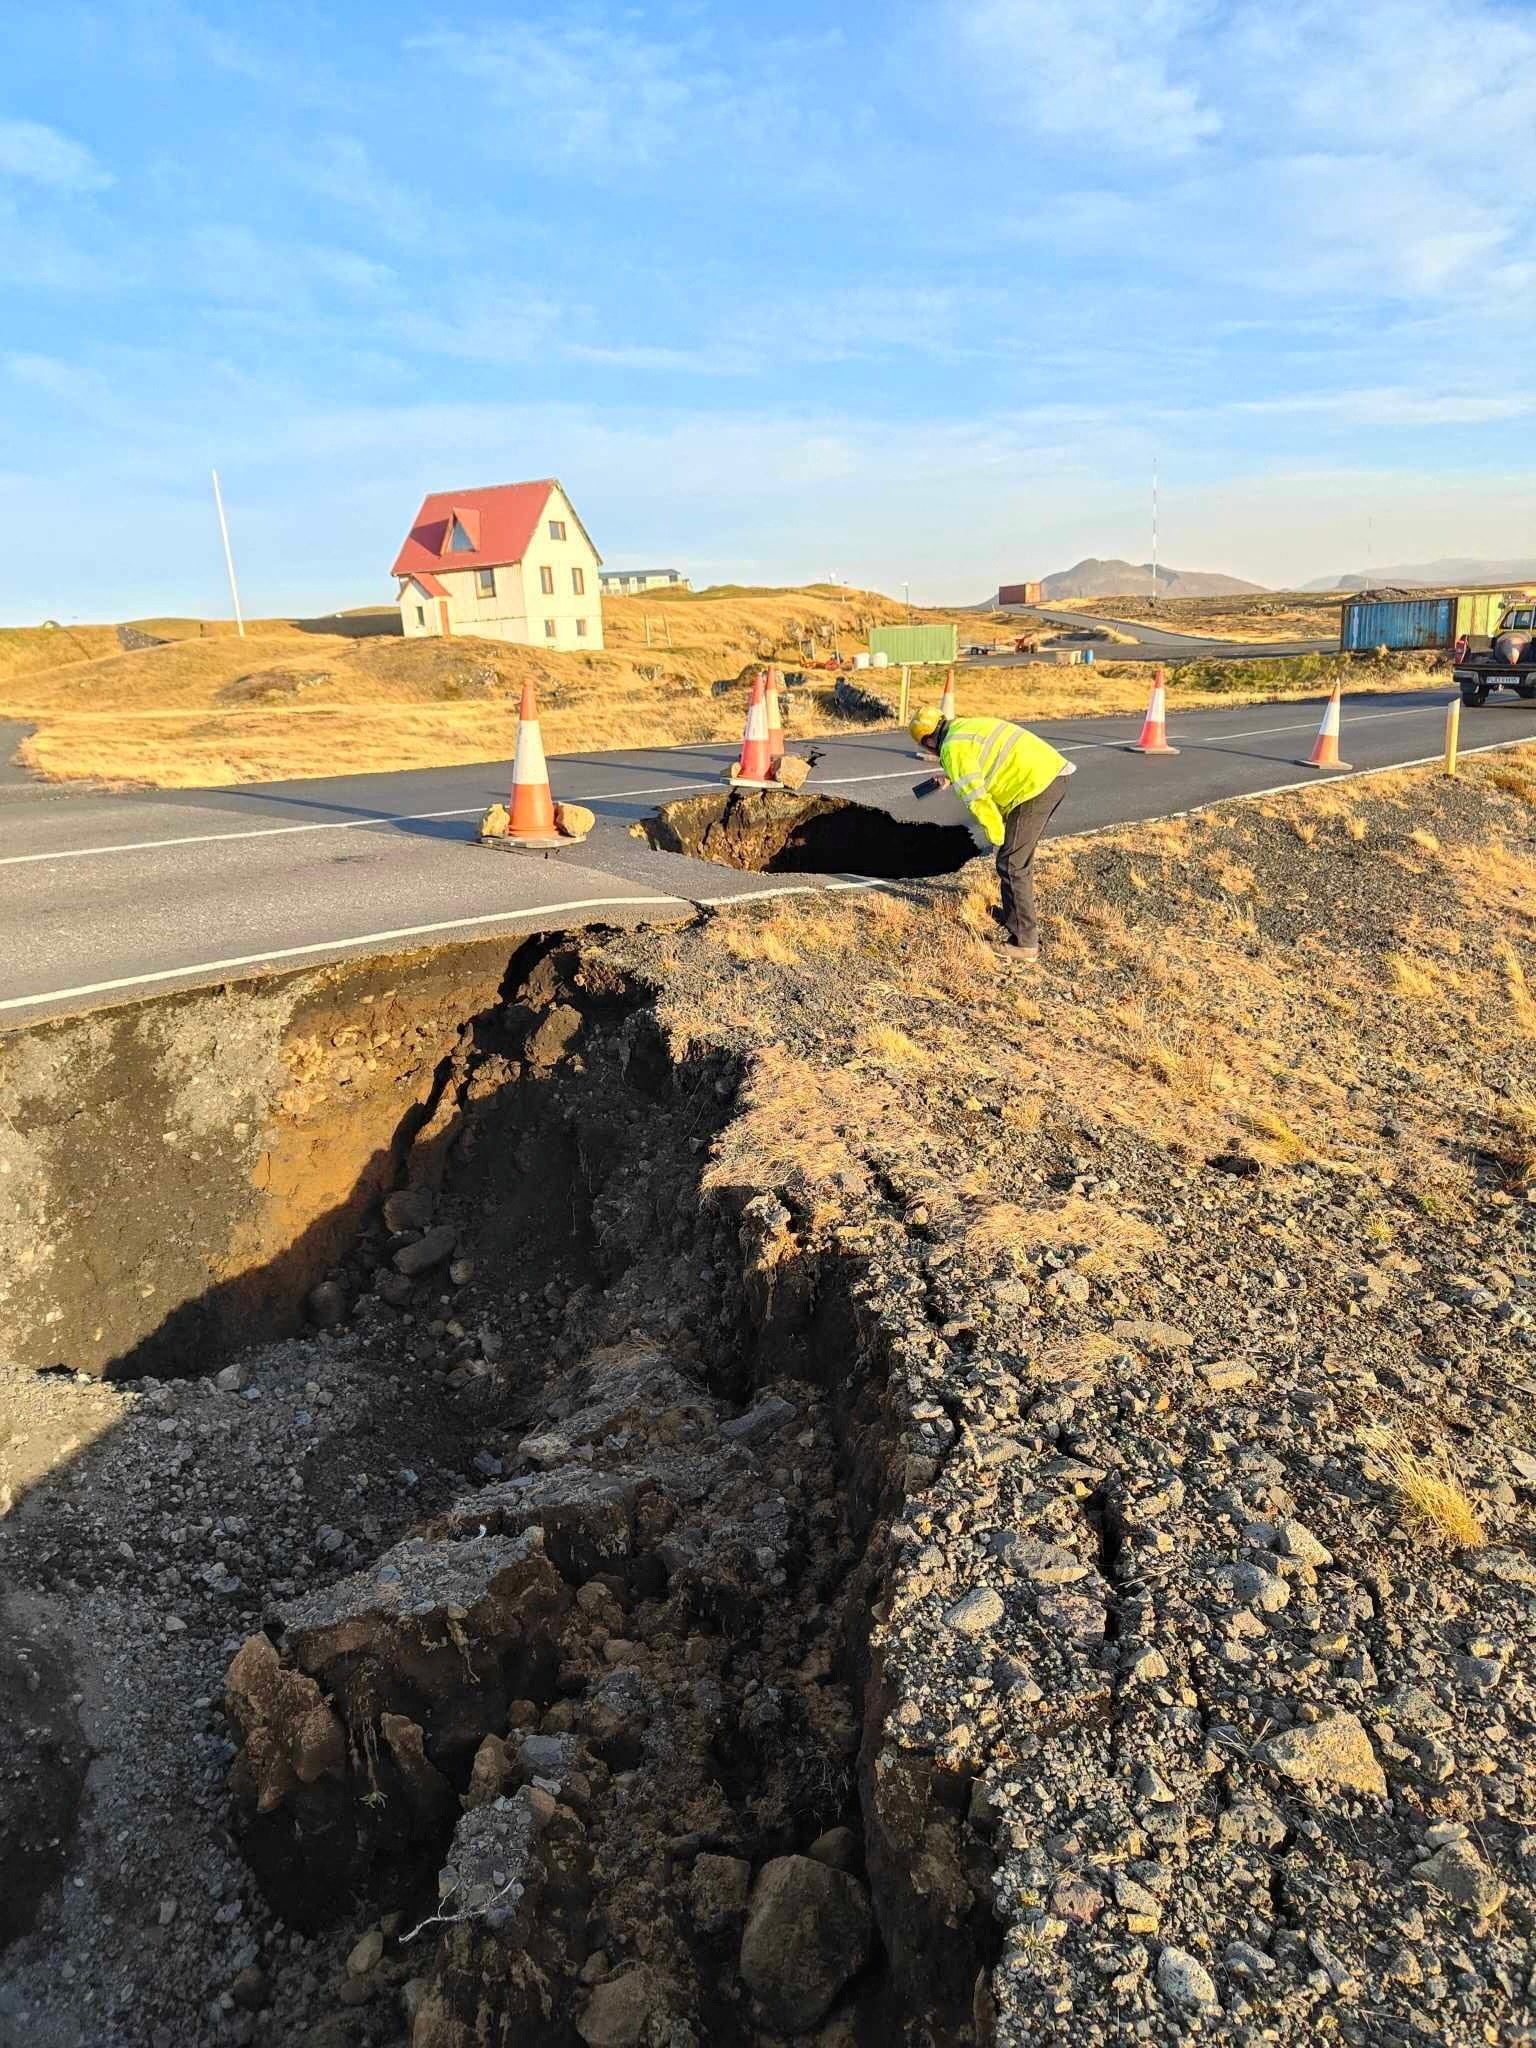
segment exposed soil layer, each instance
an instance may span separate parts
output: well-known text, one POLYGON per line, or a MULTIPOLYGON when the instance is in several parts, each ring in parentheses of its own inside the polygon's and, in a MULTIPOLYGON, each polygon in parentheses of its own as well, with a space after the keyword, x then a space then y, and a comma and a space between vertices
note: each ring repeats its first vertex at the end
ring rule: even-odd
MULTIPOLYGON (((927 877, 954 872, 975 856, 975 843, 966 827, 901 821, 882 811, 830 796, 735 790, 671 803, 637 829, 654 847, 750 872, 858 874, 883 878, 927 877)), ((921 779, 920 768, 914 764, 914 781, 921 779)))

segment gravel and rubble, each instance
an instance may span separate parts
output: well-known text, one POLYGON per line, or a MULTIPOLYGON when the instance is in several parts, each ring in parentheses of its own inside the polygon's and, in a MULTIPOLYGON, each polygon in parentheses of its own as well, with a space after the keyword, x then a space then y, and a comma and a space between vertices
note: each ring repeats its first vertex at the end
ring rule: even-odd
MULTIPOLYGON (((71 1804, 74 1717, 92 1754, 62 1882, 39 1852, 37 1921, 0 1956, 0 2040, 62 2048, 629 2043, 1101 2043, 1536 2043, 1536 1155, 1520 1136, 1536 1076, 1518 1021, 1536 920, 1534 811, 1519 791, 1473 775, 1252 806, 1058 848, 1044 864, 1049 965, 1027 984, 1000 973, 972 873, 885 897, 775 906, 771 949, 753 912, 534 953, 464 1050, 430 1147, 313 1304, 317 1335, 247 1356, 211 1380, 119 1385, 117 1417, 0 1523, 15 1616, 37 1637, 50 1710, 7 1734, 0 1774, 40 1757, 71 1804)), ((16 1383, 67 1427, 72 1381, 16 1383)))

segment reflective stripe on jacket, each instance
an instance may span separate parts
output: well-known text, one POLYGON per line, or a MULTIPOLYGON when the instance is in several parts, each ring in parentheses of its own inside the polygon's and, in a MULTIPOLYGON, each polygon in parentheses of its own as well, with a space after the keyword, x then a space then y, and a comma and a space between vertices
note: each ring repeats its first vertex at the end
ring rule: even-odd
POLYGON ((1069 765, 1064 756, 1043 739, 1007 720, 979 717, 960 717, 949 722, 940 750, 940 763, 956 794, 966 803, 994 847, 1003 842, 1006 815, 1038 795, 1069 765))

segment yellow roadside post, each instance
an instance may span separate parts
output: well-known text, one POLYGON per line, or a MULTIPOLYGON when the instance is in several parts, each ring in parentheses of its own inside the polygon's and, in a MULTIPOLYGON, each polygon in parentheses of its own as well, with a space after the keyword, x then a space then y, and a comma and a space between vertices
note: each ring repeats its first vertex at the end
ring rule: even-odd
POLYGON ((1459 694, 1451 700, 1447 708, 1445 732, 1444 774, 1454 778, 1457 774, 1460 717, 1462 702, 1459 694))
POLYGON ((911 672, 909 664, 902 664, 899 722, 904 726, 910 721, 910 682, 911 672))

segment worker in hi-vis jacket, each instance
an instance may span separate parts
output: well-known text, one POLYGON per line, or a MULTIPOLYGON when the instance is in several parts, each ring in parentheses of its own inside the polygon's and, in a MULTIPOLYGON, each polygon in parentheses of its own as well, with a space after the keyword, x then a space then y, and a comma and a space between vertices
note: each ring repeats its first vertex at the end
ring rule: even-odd
POLYGON ((1007 934, 1007 954, 1020 965, 1037 963, 1040 949, 1033 874, 1034 853, 1050 818, 1063 796, 1074 765, 1046 741, 1011 721, 982 717, 943 718, 938 707, 924 707, 908 728, 919 745, 939 760, 943 778, 966 805, 996 851, 1001 893, 999 920, 1007 934))

